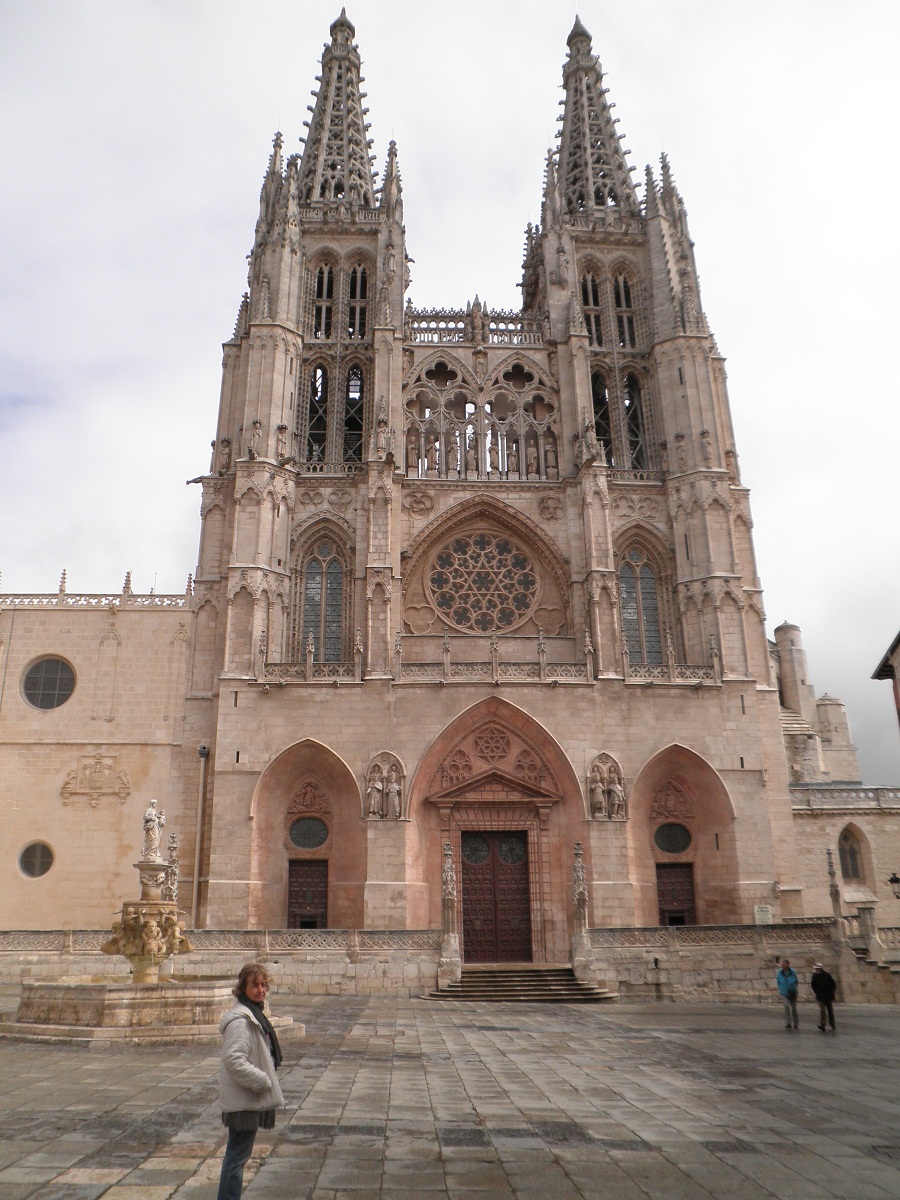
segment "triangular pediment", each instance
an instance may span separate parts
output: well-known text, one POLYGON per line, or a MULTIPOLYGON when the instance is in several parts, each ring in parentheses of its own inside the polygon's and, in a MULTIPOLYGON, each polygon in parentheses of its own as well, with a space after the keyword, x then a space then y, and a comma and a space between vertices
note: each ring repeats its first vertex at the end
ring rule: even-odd
POLYGON ((489 770, 479 775, 467 778, 428 796, 430 802, 469 801, 481 803, 520 803, 524 800, 536 802, 552 802, 558 799, 557 795, 536 784, 498 770, 489 770))

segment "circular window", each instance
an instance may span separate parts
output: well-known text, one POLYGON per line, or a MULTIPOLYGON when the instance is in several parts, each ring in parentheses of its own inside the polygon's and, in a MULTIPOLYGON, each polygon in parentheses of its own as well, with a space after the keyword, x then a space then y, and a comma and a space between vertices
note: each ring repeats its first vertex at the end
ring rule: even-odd
POLYGON ((69 699, 75 689, 75 675, 71 666, 63 660, 55 657, 49 657, 40 660, 32 665, 25 674, 22 687, 23 694, 27 702, 37 708, 47 710, 59 707, 69 699))
POLYGON ((677 854, 682 853, 688 849, 692 842, 692 835, 686 827, 677 823, 665 823, 657 828, 654 834, 654 840, 658 849, 666 853, 677 854))
POLYGON ((290 825, 289 834, 291 842, 298 847, 304 849, 314 849, 323 845, 327 839, 329 834, 328 826, 320 818, 310 817, 304 817, 296 820, 290 825))
POLYGON ((538 577, 527 554, 506 537, 480 533, 473 536, 457 537, 434 556, 426 576, 431 601, 443 619, 458 629, 481 633, 510 629, 522 623, 534 609, 539 595, 538 577))
POLYGON ((471 865, 479 865, 485 862, 489 856, 490 850, 488 841, 481 834, 463 834, 461 847, 462 857, 465 862, 471 865))
POLYGON ((500 839, 498 850, 499 857, 506 865, 519 865, 526 857, 526 842, 524 836, 517 834, 509 834, 500 839))
POLYGON ((53 865, 54 857, 52 850, 45 842, 32 842, 21 851, 18 862, 20 869, 24 875, 33 878, 37 878, 46 874, 53 865))

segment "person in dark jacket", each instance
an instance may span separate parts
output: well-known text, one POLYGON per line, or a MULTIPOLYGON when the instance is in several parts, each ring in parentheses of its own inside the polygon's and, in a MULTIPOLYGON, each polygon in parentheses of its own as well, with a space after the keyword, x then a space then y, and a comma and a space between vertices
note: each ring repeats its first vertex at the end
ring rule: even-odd
POLYGON ((223 1017, 219 1028, 224 1038, 220 1064, 219 1085, 223 1123, 228 1127, 228 1141, 222 1165, 217 1200, 240 1200, 244 1167, 252 1152, 257 1130, 275 1128, 275 1110, 284 1106, 283 1096, 275 1073, 283 1058, 276 1033, 264 1010, 265 999, 269 988, 269 976, 264 965, 250 962, 242 968, 234 992, 236 1003, 223 1017))
POLYGON ((832 975, 825 970, 822 963, 815 963, 811 979, 811 988, 819 1005, 820 1015, 820 1022, 818 1027, 822 1032, 826 1032, 826 1018, 832 1031, 836 1031, 833 1006, 836 990, 836 983, 832 975))

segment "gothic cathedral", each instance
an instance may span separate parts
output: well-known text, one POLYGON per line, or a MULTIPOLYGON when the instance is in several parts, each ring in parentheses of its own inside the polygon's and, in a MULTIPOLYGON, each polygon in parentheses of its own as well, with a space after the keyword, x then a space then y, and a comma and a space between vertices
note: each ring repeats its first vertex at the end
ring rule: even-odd
MULTIPOLYGON (((411 301, 398 150, 392 141, 379 183, 372 166, 354 27, 343 12, 331 27, 303 152, 285 157, 278 133, 263 182, 247 287, 225 355, 217 426, 202 490, 202 529, 196 578, 186 597, 138 606, 128 589, 92 611, 81 667, 62 641, 22 656, 26 693, 34 662, 70 664, 73 718, 81 690, 93 746, 73 756, 74 724, 45 755, 48 788, 66 793, 55 825, 72 817, 75 842, 96 809, 143 808, 152 789, 182 833, 182 884, 197 924, 211 928, 433 930, 442 926, 441 864, 453 863, 463 961, 567 961, 573 932, 573 854, 581 843, 590 927, 752 923, 761 905, 777 920, 828 911, 827 880, 803 880, 790 787, 859 777, 841 704, 815 702, 796 626, 767 641, 747 489, 741 480, 722 359, 704 312, 684 203, 665 157, 637 190, 617 131, 589 34, 578 19, 568 38, 561 141, 545 162, 541 223, 526 230, 520 311, 489 310, 474 293, 464 308, 420 310, 411 301), (127 672, 143 671, 146 703, 139 712, 121 707, 127 672)), ((115 814, 95 836, 111 857, 128 841, 115 814)), ((91 925, 112 906, 90 899, 80 920, 91 925)))

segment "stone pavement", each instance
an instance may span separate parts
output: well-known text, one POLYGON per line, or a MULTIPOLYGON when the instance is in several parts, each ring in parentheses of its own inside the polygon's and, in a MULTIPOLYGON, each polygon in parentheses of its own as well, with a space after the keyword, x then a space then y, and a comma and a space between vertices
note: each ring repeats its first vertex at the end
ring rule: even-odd
MULTIPOLYGON (((788 1198, 792 1200, 898 1200, 900 1186, 900 1010, 887 1006, 840 1006, 838 1035, 818 1033, 813 1008, 801 1005, 801 1030, 784 1031, 780 1005, 498 1005, 275 994, 271 1008, 307 1022, 307 1040, 288 1044, 282 1076, 288 1107, 274 1132, 260 1135, 244 1180, 246 1200, 436 1200, 517 1197, 521 1200, 663 1200, 788 1198)), ((216 1101, 217 1057, 209 1046, 86 1048, 0 1042, 0 1200, 213 1200, 224 1138, 216 1101)))

